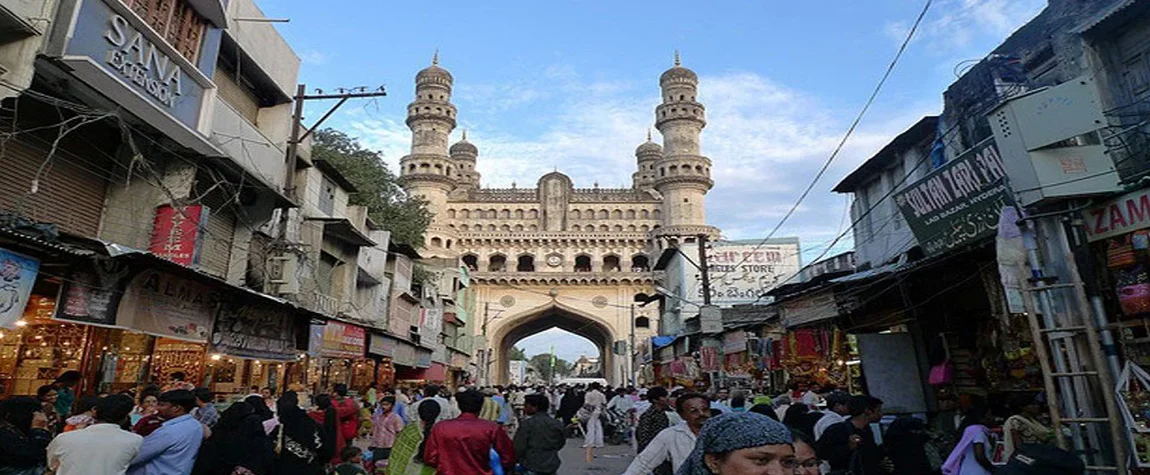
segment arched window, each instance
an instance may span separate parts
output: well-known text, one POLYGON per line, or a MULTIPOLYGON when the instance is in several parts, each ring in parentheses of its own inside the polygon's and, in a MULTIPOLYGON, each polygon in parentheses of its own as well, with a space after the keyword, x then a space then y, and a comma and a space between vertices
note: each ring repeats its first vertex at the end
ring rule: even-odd
POLYGON ((532 255, 526 254, 518 257, 517 267, 517 271, 522 272, 535 272, 534 258, 532 255))
POLYGON ((635 225, 628 225, 627 230, 629 232, 635 232, 637 228, 636 227, 635 225))
POLYGON ((622 225, 616 225, 613 227, 613 231, 618 232, 622 232, 624 228, 623 227, 622 225))
POLYGON ((490 256, 489 260, 488 271, 491 272, 502 272, 506 270, 506 257, 499 254, 494 255, 490 256))
POLYGON ((644 219, 650 219, 650 212, 647 210, 642 210, 641 213, 641 218, 644 219))
POLYGON ((449 209, 447 213, 448 217, 448 218, 452 219, 456 218, 456 210, 454 209, 449 209))
POLYGON ((459 230, 462 231, 469 231, 469 225, 466 224, 462 224, 459 226, 459 230))
POLYGON ((575 257, 575 266, 574 268, 575 272, 590 272, 592 267, 591 264, 591 256, 584 254, 582 254, 575 257))
POLYGON ((598 219, 607 219, 609 218, 609 214, 607 210, 599 210, 598 215, 598 219))
POLYGON ((509 219, 511 215, 510 216, 510 211, 511 210, 505 209, 500 212, 500 217, 504 219, 509 219))
POLYGON ((650 231, 650 227, 647 225, 645 224, 640 226, 640 231, 645 233, 646 232, 650 231))
POLYGON ((500 230, 506 232, 512 231, 510 225, 505 224, 500 226, 500 230))
POLYGON ((581 231, 581 227, 578 225, 572 225, 570 229, 574 232, 579 232, 581 231))
POLYGON ((516 219, 523 219, 524 217, 524 212, 522 209, 519 209, 515 210, 514 215, 516 219))
POLYGON ((589 209, 585 211, 584 216, 585 219, 593 219, 595 218, 595 214, 594 210, 590 209, 589 209))
POLYGON ((495 209, 489 209, 486 214, 486 217, 492 219, 497 218, 497 213, 495 209))
POLYGON ((538 214, 538 210, 534 209, 533 209, 528 212, 528 215, 529 219, 538 219, 539 215, 538 214))
POLYGON ((515 231, 520 232, 524 231, 524 226, 521 224, 517 224, 514 228, 515 231))
POLYGON ((612 213, 611 217, 613 218, 611 219, 621 219, 623 218, 623 214, 621 210, 615 209, 612 213))
POLYGON ((496 225, 492 224, 491 224, 489 225, 488 226, 488 230, 489 232, 493 232, 497 230, 497 229, 496 225))
POLYGON ((602 232, 608 232, 609 230, 609 229, 608 225, 600 225, 599 227, 599 231, 602 232))
POLYGON ((633 272, 645 272, 650 270, 649 263, 649 258, 645 255, 641 254, 637 254, 632 257, 631 267, 633 272))
POLYGON ((655 211, 654 209, 653 215, 654 219, 661 219, 661 211, 657 209, 655 211))
POLYGON ((607 272, 615 272, 620 270, 620 260, 618 256, 614 255, 609 255, 604 257, 603 262, 603 270, 607 272))
POLYGON ((636 218, 636 214, 635 210, 627 210, 626 215, 626 219, 634 219, 636 218))
POLYGON ((470 216, 469 210, 464 209, 459 211, 459 217, 463 219, 467 219, 471 217, 470 216))
POLYGON ((581 214, 580 210, 576 209, 571 211, 571 215, 572 219, 581 219, 581 214))
POLYGON ((530 225, 529 224, 528 231, 534 232, 538 230, 538 226, 534 224, 530 225))
POLYGON ((442 240, 438 237, 434 237, 431 239, 431 243, 432 247, 441 247, 442 245, 442 240))
POLYGON ((635 328, 650 328, 650 319, 647 317, 641 317, 636 317, 635 324, 635 328))
POLYGON ((452 247, 452 240, 448 239, 446 240, 445 241, 445 248, 447 249, 451 249, 452 247))
POLYGON ((478 271, 478 256, 474 254, 466 254, 462 259, 463 265, 467 267, 470 271, 478 271))

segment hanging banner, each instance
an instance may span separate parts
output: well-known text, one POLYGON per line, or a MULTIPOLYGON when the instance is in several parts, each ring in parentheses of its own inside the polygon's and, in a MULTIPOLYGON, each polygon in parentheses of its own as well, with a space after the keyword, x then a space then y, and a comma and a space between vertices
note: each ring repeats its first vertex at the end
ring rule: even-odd
POLYGON ((149 334, 202 343, 208 342, 213 320, 220 298, 216 291, 196 281, 153 270, 145 270, 131 280, 120 303, 115 319, 118 326, 149 334))
POLYGON ((394 357, 396 352, 398 341, 393 338, 378 334, 372 333, 368 342, 368 352, 383 357, 394 357))
POLYGON ((198 262, 203 240, 202 235, 208 216, 208 209, 201 205, 195 205, 179 207, 174 207, 170 205, 162 205, 156 209, 152 235, 149 247, 149 251, 158 256, 185 266, 195 266, 198 262))
POLYGON ((131 270, 124 261, 104 258, 96 258, 92 260, 79 262, 75 264, 61 287, 59 301, 53 318, 57 320, 77 322, 93 325, 111 327, 116 326, 116 313, 123 295, 123 286, 128 282, 131 270))
POLYGON ((324 325, 312 325, 309 340, 309 353, 315 356, 337 357, 344 358, 363 358, 366 345, 366 332, 364 328, 357 326, 335 321, 329 321, 324 325))
POLYGON ((294 316, 289 312, 266 305, 242 304, 227 302, 222 304, 217 315, 211 339, 212 351, 240 357, 271 360, 292 361, 297 357, 296 342, 297 327, 294 316))
POLYGON ((16 321, 20 319, 28 302, 39 268, 39 260, 28 256, 0 248, 0 328, 13 328, 16 321))
POLYGON ((701 370, 705 372, 715 372, 721 369, 719 348, 715 347, 704 347, 699 349, 700 357, 699 365, 701 370))
POLYGON ((927 255, 934 255, 995 234, 1003 207, 1015 204, 994 138, 988 138, 893 196, 911 231, 927 255))

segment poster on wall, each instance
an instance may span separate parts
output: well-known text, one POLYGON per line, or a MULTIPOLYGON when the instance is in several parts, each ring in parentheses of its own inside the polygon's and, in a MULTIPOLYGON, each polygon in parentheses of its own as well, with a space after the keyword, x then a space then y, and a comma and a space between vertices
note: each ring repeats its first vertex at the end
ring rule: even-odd
MULTIPOLYGON (((800 242, 798 238, 786 237, 765 240, 757 239, 711 242, 707 251, 708 267, 711 278, 710 286, 711 302, 722 307, 728 307, 735 304, 757 302, 767 303, 763 296, 766 292, 796 276, 800 270, 801 258, 800 242)), ((702 300, 703 292, 700 278, 693 272, 688 272, 688 290, 692 300, 702 300)))
POLYGON ((349 358, 359 358, 364 356, 367 337, 365 329, 357 326, 335 321, 328 321, 323 325, 311 325, 311 330, 309 334, 309 355, 318 356, 349 358))
POLYGON ((131 280, 120 303, 115 319, 118 326, 154 335, 202 343, 208 342, 213 318, 216 312, 219 296, 216 291, 201 283, 154 270, 145 270, 131 280))
POLYGON ((213 351, 241 357, 272 360, 291 361, 296 358, 296 336, 297 328, 294 316, 288 312, 265 305, 245 304, 226 302, 221 305, 212 332, 211 343, 213 351))
POLYGON ((67 279, 61 286, 59 301, 53 318, 57 320, 77 322, 93 325, 115 327, 116 323, 116 313, 123 295, 123 286, 128 282, 132 269, 123 261, 106 258, 97 258, 75 264, 67 279))
POLYGON ((21 317, 28 302, 39 268, 39 260, 28 256, 0 248, 0 328, 12 328, 21 317))

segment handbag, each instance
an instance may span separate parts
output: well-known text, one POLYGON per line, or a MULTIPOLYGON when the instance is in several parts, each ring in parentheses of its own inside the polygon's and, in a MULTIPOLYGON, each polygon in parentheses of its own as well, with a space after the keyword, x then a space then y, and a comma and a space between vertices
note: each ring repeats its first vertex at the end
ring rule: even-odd
POLYGON ((939 364, 932 367, 929 373, 928 380, 929 384, 933 386, 939 386, 949 384, 953 379, 954 366, 953 365, 949 358, 948 359, 939 364))

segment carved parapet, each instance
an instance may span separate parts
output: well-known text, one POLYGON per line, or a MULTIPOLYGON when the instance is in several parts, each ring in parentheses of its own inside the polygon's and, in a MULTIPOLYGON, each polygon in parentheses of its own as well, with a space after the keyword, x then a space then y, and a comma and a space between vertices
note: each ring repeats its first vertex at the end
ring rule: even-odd
POLYGON ((565 272, 561 273, 549 272, 472 272, 471 278, 476 281, 487 284, 504 285, 541 286, 579 285, 653 285, 654 281, 652 272, 565 272))

